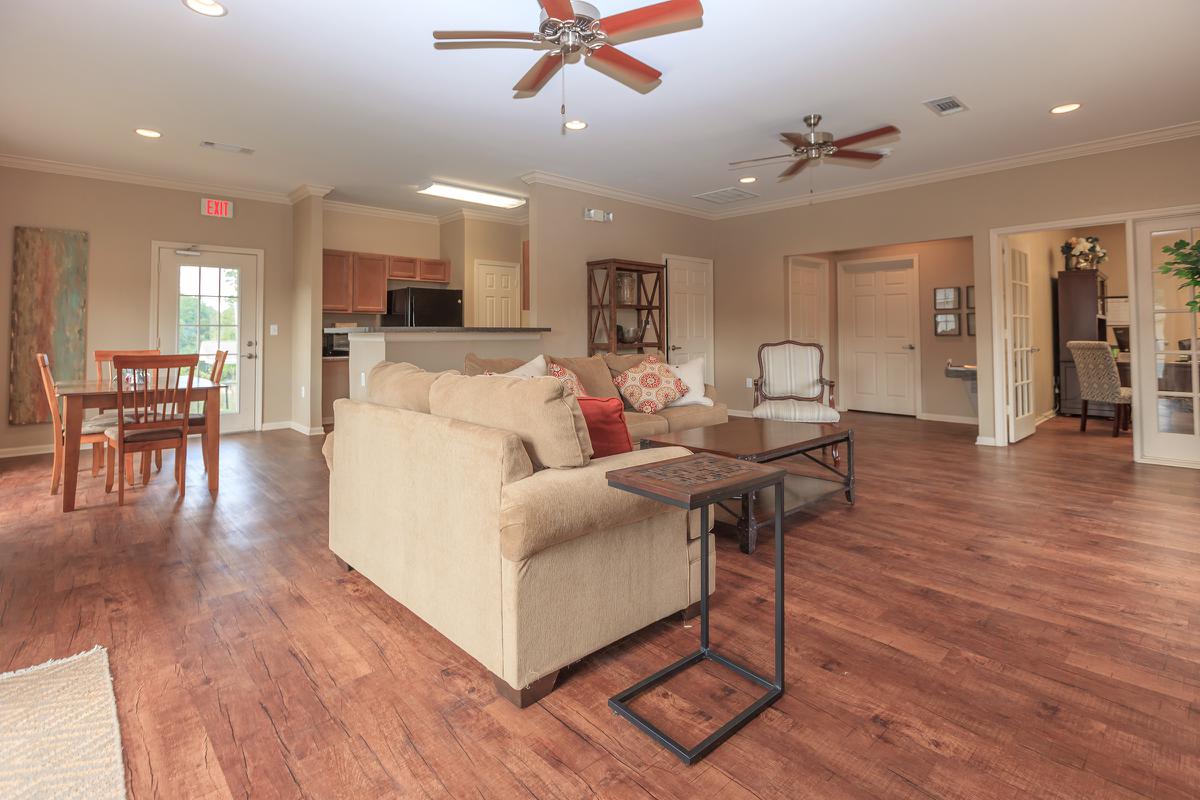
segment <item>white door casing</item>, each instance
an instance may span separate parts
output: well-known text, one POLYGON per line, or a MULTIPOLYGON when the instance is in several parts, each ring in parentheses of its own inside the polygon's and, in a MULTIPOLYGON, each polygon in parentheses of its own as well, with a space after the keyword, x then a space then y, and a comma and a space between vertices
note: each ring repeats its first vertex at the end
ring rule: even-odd
POLYGON ((829 306, 828 261, 800 256, 793 256, 788 258, 788 339, 821 344, 829 357, 829 333, 828 310, 829 306))
POLYGON ((222 392, 222 433, 261 429, 262 419, 262 293, 263 251, 154 242, 152 248, 150 345, 166 353, 200 353, 199 377, 208 377, 216 350, 228 350, 223 379, 227 386, 222 392))
POLYGON ((916 416, 919 411, 920 338, 919 334, 918 259, 916 254, 838 262, 839 352, 838 398, 839 408, 916 416))
POLYGON ((1182 240, 1193 242, 1200 238, 1200 214, 1147 220, 1136 223, 1134 233, 1135 255, 1131 282, 1134 330, 1140 332, 1134 339, 1134 426, 1140 433, 1140 459, 1155 463, 1200 468, 1200 314, 1187 308, 1187 302, 1197 295, 1195 289, 1182 290, 1180 278, 1160 273, 1159 267, 1169 258, 1162 253, 1163 246, 1182 240))
POLYGON ((712 260, 683 256, 663 255, 667 266, 669 363, 681 364, 698 357, 705 358, 705 382, 714 383, 714 352, 713 333, 714 301, 712 260))
POLYGON ((1006 271, 1006 306, 1007 334, 1004 339, 1007 352, 1007 390, 1006 395, 1009 442, 1014 443, 1034 433, 1036 429, 1034 374, 1033 363, 1031 289, 1028 255, 1020 250, 1006 249, 1005 267, 1006 271))
POLYGON ((481 327, 521 327, 520 293, 520 264, 481 260, 476 260, 474 266, 475 274, 473 307, 474 325, 481 327))

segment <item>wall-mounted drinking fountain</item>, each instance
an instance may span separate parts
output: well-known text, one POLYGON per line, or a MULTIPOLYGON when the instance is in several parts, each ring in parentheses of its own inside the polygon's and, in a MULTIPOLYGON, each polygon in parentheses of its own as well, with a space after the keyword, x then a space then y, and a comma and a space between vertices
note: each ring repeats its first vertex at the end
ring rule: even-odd
POLYGON ((978 411, 978 384, 977 379, 978 369, 976 365, 965 364, 961 365, 955 365, 948 358, 944 373, 949 378, 959 379, 963 381, 973 410, 977 415, 978 411))

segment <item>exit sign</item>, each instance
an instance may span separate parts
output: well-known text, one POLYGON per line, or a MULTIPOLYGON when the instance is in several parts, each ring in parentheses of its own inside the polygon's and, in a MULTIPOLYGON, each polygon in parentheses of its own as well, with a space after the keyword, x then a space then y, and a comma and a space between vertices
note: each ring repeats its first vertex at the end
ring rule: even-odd
POLYGON ((232 201, 207 198, 202 198, 201 203, 201 213, 205 216, 232 219, 234 215, 232 201))

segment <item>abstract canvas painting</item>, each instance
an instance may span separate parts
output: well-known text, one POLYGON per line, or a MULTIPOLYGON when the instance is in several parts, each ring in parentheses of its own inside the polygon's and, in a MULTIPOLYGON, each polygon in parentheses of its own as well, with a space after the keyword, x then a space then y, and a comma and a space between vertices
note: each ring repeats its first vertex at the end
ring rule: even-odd
POLYGON ((53 375, 57 381, 84 379, 86 367, 86 344, 85 340, 89 239, 86 232, 43 229, 17 226, 14 231, 9 397, 9 425, 19 425, 49 422, 50 414, 34 355, 40 352, 48 353, 53 375))

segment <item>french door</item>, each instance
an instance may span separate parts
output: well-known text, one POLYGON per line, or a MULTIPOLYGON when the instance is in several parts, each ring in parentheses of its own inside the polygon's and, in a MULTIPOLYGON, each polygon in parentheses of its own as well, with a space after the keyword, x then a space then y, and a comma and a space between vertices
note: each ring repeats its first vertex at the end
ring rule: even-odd
POLYGON ((226 386, 221 393, 221 427, 223 432, 253 430, 255 426, 258 344, 258 260, 255 255, 201 250, 178 250, 173 247, 159 247, 157 256, 157 346, 163 353, 198 353, 200 357, 197 376, 208 378, 216 354, 220 349, 228 353, 221 379, 226 386))
POLYGON ((1009 328, 1006 339, 1009 394, 1007 408, 1010 442, 1016 442, 1034 433, 1036 426, 1033 355, 1036 349, 1033 345, 1030 272, 1028 254, 1018 250, 1008 250, 1006 259, 1007 281, 1006 303, 1009 328))
POLYGON ((1182 280, 1159 270, 1169 258, 1162 249, 1181 240, 1191 243, 1200 238, 1200 215, 1144 221, 1136 224, 1136 302, 1139 331, 1137 338, 1137 426, 1140 431, 1141 453, 1145 460, 1200 467, 1200 315, 1187 305, 1198 296, 1195 287, 1181 286, 1182 280))

